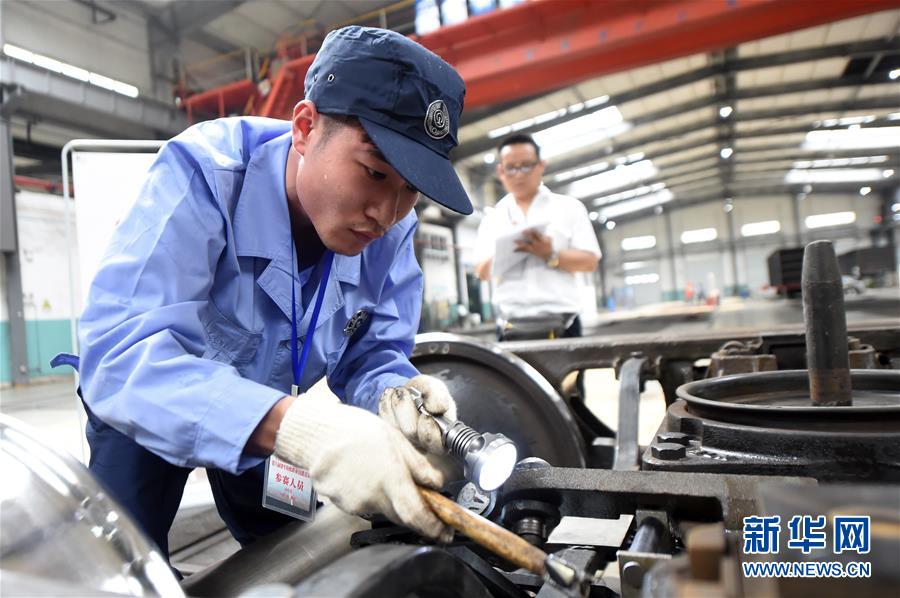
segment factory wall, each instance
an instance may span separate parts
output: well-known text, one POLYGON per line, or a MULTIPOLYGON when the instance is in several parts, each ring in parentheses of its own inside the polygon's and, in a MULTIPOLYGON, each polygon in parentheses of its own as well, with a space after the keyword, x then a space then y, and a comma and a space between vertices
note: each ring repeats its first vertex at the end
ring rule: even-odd
POLYGON ((870 247, 869 230, 874 227, 880 200, 875 195, 843 194, 818 194, 814 191, 801 201, 790 197, 745 197, 734 199, 732 215, 735 238, 737 275, 736 280, 730 252, 728 217, 723 204, 708 203, 653 215, 634 221, 618 223, 612 231, 600 226, 605 252, 608 292, 616 308, 625 308, 684 298, 686 288, 690 282, 696 291, 702 287, 707 297, 712 289, 718 289, 722 295, 760 296, 766 293, 769 280, 766 259, 777 248, 801 246, 816 239, 833 239, 838 254, 860 247, 870 247), (855 211, 856 219, 853 224, 809 230, 804 222, 807 216, 845 211, 855 211), (782 228, 778 232, 756 236, 742 236, 742 225, 770 220, 777 220, 782 228), (683 231, 714 228, 717 236, 711 241, 687 244, 681 241, 683 231), (653 235, 656 245, 644 249, 624 250, 621 243, 625 239, 653 235), (798 201, 799 223, 795 216, 792 201, 798 201), (671 241, 667 219, 671 222, 671 241))
MULTIPOLYGON (((71 229, 72 248, 67 247, 63 198, 49 194, 21 191, 16 193, 16 202, 22 285, 29 375, 35 377, 71 375, 69 368, 51 369, 48 361, 58 353, 71 351, 69 259, 70 252, 77 263, 77 249, 74 243, 74 223, 71 229)), ((0 384, 11 382, 10 346, 8 317, 5 300, 0 303, 0 355, 0 384)), ((0 296, 5 297, 6 289, 5 267, 0 282, 0 296)))

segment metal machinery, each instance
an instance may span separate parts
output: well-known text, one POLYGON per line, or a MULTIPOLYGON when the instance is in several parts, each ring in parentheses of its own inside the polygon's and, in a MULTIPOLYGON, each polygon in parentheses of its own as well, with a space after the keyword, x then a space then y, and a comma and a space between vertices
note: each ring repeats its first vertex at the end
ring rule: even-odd
POLYGON ((377 519, 369 523, 326 507, 315 524, 292 526, 237 553, 181 583, 187 595, 372 596, 694 596, 895 595, 900 583, 900 348, 900 321, 894 319, 846 328, 839 272, 829 269, 835 255, 829 246, 808 249, 803 281, 805 324, 767 332, 741 331, 682 338, 641 335, 614 342, 599 337, 490 344, 446 334, 420 335, 412 359, 421 372, 444 378, 457 400, 459 417, 479 429, 500 432, 517 442, 521 460, 509 481, 487 494, 462 480, 446 490, 458 502, 587 573, 581 584, 564 586, 511 566, 459 534, 451 546, 429 545, 405 529, 377 519), (821 557, 790 548, 777 555, 747 555, 742 549, 743 517, 779 515, 785 524, 794 514, 833 517, 840 513, 870 516, 873 529, 869 554, 826 554, 828 561, 870 560, 872 576, 864 579, 747 578, 740 565, 749 560, 811 561, 821 557), (618 434, 594 418, 574 388, 563 387, 566 375, 579 369, 616 367, 620 381, 618 434), (650 446, 638 446, 637 408, 640 391, 647 380, 659 380, 666 396, 667 414, 650 446))

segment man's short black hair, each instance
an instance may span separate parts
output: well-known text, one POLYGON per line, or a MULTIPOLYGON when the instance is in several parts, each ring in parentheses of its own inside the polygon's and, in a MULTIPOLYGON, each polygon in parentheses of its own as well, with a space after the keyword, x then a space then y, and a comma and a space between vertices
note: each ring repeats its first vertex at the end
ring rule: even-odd
POLYGON ((502 140, 497 149, 498 155, 504 147, 516 144, 529 144, 533 146, 535 150, 537 159, 540 159, 540 148, 531 135, 523 134, 515 134, 510 136, 509 136, 502 140))
POLYGON ((339 114, 328 114, 320 113, 320 117, 325 117, 322 119, 323 123, 322 137, 321 141, 324 145, 337 131, 344 127, 350 127, 363 128, 356 116, 339 114))

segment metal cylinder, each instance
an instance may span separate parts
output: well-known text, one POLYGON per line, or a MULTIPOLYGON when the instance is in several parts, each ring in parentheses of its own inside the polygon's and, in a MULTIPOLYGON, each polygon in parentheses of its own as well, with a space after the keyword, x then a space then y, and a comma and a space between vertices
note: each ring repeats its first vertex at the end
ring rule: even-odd
POLYGON ((631 552, 652 553, 658 552, 662 536, 662 525, 659 520, 652 518, 647 518, 641 523, 636 532, 633 540, 628 550, 631 552))
POLYGON ((807 364, 812 404, 821 406, 852 404, 852 393, 849 368, 848 343, 842 281, 833 245, 830 241, 817 241, 807 245, 804 254, 802 274, 802 289, 807 351, 807 364))
POLYGON ((447 449, 449 453, 464 460, 470 444, 474 440, 480 436, 478 432, 461 422, 456 421, 445 434, 444 441, 447 449))

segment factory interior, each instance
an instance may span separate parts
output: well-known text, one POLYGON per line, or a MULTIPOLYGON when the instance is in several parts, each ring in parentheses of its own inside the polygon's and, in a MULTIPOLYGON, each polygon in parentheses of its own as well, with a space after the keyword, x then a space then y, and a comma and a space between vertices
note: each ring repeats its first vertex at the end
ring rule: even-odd
MULTIPOLYGON (((900 574, 900 4, 895 0, 0 0, 0 457, 0 596, 684 597, 899 596, 900 574), (429 452, 422 428, 438 431, 438 450, 424 463, 444 477, 428 490, 412 469, 404 475, 416 504, 446 532, 428 536, 396 502, 388 509, 349 507, 346 496, 369 491, 363 469, 380 470, 377 452, 356 452, 357 486, 340 494, 328 482, 338 469, 286 457, 288 410, 263 455, 252 444, 278 405, 309 404, 358 412, 413 454, 429 452), (388 104, 417 85, 447 96, 376 125, 363 114, 341 126, 309 102, 330 91, 312 73, 335 54, 343 31, 377 38, 440 70, 391 81, 378 75, 405 57, 356 72, 364 106, 388 104), (367 189, 400 182, 415 203, 376 233, 351 228, 360 249, 346 252, 331 245, 320 218, 350 218, 355 175, 328 179, 345 162, 336 148, 357 131, 385 170, 367 189), (286 263, 260 249, 275 233, 249 183, 269 163, 248 162, 257 129, 287 147, 281 224, 293 240, 278 297, 272 266, 286 263), (251 505, 285 520, 250 539, 236 532, 222 478, 245 472, 247 458, 266 480, 251 505), (124 451, 95 452, 107 431, 184 479, 173 499, 171 526, 151 534, 154 483, 124 451), (472 206, 460 206, 413 181, 382 128, 454 173, 472 206), (326 260, 304 265, 294 201, 326 260), (105 476, 141 480, 143 499, 122 497, 105 476), (394 390, 411 404, 413 433, 390 409, 394 390), (465 86, 464 103, 426 78, 457 76, 465 86), (344 195, 317 213, 302 189, 344 195), (269 468, 284 466, 313 482, 293 489, 269 468), (221 202, 222 228, 198 197, 205 193, 221 202), (245 186, 237 207, 220 198, 232 185, 245 186), (389 128, 399 118, 415 119, 412 134, 389 128), (253 403, 257 395, 281 399, 271 411, 253 403), (170 299, 183 280, 195 295, 170 299), (451 406, 433 410, 442 388, 451 406)), ((303 429, 354 461, 352 417, 338 417, 341 426, 303 429)))

